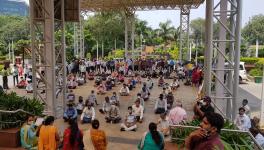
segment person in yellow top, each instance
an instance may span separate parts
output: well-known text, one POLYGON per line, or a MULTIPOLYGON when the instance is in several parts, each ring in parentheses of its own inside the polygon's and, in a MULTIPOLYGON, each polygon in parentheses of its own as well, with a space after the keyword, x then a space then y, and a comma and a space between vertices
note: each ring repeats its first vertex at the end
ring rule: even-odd
POLYGON ((58 129, 53 125, 54 121, 54 117, 52 116, 48 116, 44 122, 44 125, 41 126, 39 136, 38 146, 38 150, 57 150, 60 138, 59 139, 58 129))

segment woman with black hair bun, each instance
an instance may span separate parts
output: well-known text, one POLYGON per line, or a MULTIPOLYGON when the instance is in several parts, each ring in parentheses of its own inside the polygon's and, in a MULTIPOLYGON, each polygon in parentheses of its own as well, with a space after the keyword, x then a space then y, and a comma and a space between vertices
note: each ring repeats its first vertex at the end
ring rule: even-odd
POLYGON ((145 132, 142 139, 139 144, 138 146, 138 150, 163 150, 164 148, 164 138, 161 132, 157 131, 157 125, 155 123, 151 122, 149 125, 149 132, 145 132))

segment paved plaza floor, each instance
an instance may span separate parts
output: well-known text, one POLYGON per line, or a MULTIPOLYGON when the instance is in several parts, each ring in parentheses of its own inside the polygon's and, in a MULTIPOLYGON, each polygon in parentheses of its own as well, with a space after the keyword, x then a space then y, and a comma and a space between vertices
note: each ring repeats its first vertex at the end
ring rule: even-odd
MULTIPOLYGON (((105 96, 111 96, 114 91, 118 92, 121 86, 121 85, 116 86, 110 91, 109 91, 104 95, 97 95, 97 99, 100 105, 95 107, 96 113, 96 117, 100 122, 100 128, 105 131, 107 136, 108 142, 108 150, 122 150, 126 149, 135 150, 137 149, 137 145, 139 142, 144 132, 148 130, 148 124, 151 122, 157 122, 159 115, 154 115, 154 108, 155 102, 159 95, 162 91, 162 88, 157 86, 157 79, 153 79, 154 81, 154 87, 151 91, 151 97, 145 104, 145 109, 143 123, 138 123, 137 126, 138 126, 137 131, 121 132, 120 129, 120 124, 113 124, 105 123, 104 117, 105 116, 98 112, 102 105, 105 96)), ((183 85, 183 82, 180 82, 180 87, 173 93, 176 100, 182 100, 183 106, 186 110, 188 114, 189 120, 193 115, 192 110, 193 103, 195 99, 197 92, 197 88, 183 85)), ((136 99, 136 95, 141 89, 142 85, 138 84, 137 83, 137 87, 131 91, 130 96, 119 96, 120 102, 120 111, 123 119, 127 111, 127 107, 132 105, 136 99)), ((73 91, 76 95, 76 103, 79 96, 83 96, 85 100, 92 90, 96 90, 94 86, 94 80, 90 81, 89 82, 82 86, 80 86, 73 91)), ((55 123, 59 130, 61 137, 63 134, 64 129, 69 125, 61 119, 57 119, 55 123)), ((83 131, 88 130, 92 126, 89 124, 79 124, 79 128, 83 130, 83 131)), ((12 89, 20 95, 26 95, 26 91, 18 89, 12 89)), ((167 144, 168 147, 165 149, 175 149, 176 147, 171 144, 167 144), (168 148, 172 146, 174 148, 168 148)), ((170 141, 169 136, 165 141, 170 141)), ((165 80, 169 83, 173 80, 165 80)), ((30 94, 26 96, 31 96, 30 94)))

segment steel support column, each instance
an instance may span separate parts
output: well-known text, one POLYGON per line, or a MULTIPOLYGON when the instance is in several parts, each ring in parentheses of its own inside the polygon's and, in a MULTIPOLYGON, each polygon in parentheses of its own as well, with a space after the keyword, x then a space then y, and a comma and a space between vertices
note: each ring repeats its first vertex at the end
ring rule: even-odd
POLYGON ((131 58, 133 56, 134 48, 134 37, 135 33, 134 35, 135 26, 134 23, 135 25, 135 16, 134 11, 126 10, 125 13, 125 57, 127 58, 131 58), (132 53, 128 53, 128 50, 132 51, 132 53))
POLYGON ((238 98, 239 74, 240 52, 240 42, 241 34, 240 30, 241 26, 241 0, 222 0, 217 3, 213 9, 213 0, 207 0, 206 23, 206 41, 205 64, 205 82, 206 83, 205 89, 206 95, 210 96, 214 99, 216 103, 216 107, 220 108, 221 113, 231 119, 235 119, 234 118, 237 112, 236 102, 238 98), (214 37, 214 41, 212 34, 213 18, 219 23, 220 27, 219 35, 214 37), (215 55, 211 56, 212 51, 215 51, 215 55), (211 76, 214 80, 214 84, 212 84, 211 76), (231 18, 228 23, 227 18, 231 18), (228 49, 225 47, 229 47, 228 49), (231 110, 233 111, 231 114, 231 110))
POLYGON ((64 32, 64 0, 30 0, 30 6, 31 40, 32 58, 33 80, 34 97, 35 97, 43 101, 46 105, 45 112, 50 115, 53 115, 57 117, 61 116, 63 112, 63 107, 66 89, 65 51, 64 49, 65 45, 64 32), (59 39, 55 40, 54 33, 57 32, 61 32, 59 39))
POLYGON ((190 54, 189 33, 189 27, 190 11, 190 6, 183 6, 182 8, 181 6, 180 21, 180 48, 179 59, 181 62, 184 58, 183 55, 184 53, 182 52, 186 49, 187 51, 186 56, 186 60, 191 60, 190 54))
POLYGON ((80 58, 84 58, 85 53, 84 50, 84 40, 83 25, 83 18, 81 15, 80 20, 80 22, 75 22, 74 25, 74 55, 79 57, 80 58))

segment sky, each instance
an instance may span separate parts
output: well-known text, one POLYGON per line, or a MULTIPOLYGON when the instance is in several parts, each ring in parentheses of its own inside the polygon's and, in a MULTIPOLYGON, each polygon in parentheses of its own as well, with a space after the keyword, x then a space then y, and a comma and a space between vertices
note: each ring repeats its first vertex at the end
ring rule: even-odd
MULTIPOLYGON (((140 11, 136 12, 136 14, 141 20, 145 20, 147 21, 149 26, 155 29, 159 27, 159 23, 162 22, 164 22, 171 19, 173 26, 178 27, 180 23, 180 11, 178 10, 159 10, 157 11, 140 11)), ((264 15, 264 10, 263 8, 264 4, 264 0, 241 0, 242 2, 242 26, 246 26, 244 25, 251 19, 249 18, 255 15, 262 14, 264 15)), ((205 3, 204 3, 197 9, 192 9, 191 12, 190 16, 190 20, 201 17, 201 18, 205 18, 205 3)), ((28 0, 23 0, 26 1, 28 4, 28 0)))

